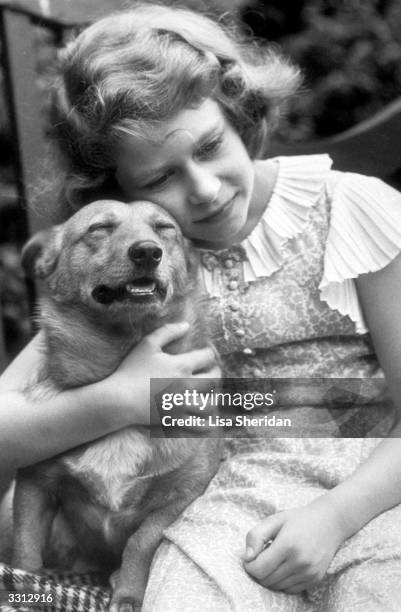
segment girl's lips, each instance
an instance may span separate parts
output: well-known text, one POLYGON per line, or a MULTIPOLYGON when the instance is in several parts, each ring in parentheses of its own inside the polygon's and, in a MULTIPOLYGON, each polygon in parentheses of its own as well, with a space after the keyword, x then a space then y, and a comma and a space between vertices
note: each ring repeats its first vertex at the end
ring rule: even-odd
POLYGON ((199 224, 204 223, 208 223, 211 221, 218 221, 224 216, 228 209, 231 205, 233 201, 236 196, 236 193, 232 198, 217 211, 213 212, 210 214, 206 216, 201 219, 194 221, 194 223, 199 224))

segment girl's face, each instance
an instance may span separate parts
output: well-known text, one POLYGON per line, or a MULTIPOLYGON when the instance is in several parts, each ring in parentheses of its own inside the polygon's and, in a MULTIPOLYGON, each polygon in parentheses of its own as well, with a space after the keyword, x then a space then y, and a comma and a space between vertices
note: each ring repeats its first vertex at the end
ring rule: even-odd
POLYGON ((131 137, 118 156, 116 177, 126 196, 130 199, 149 200, 161 206, 176 218, 188 238, 206 246, 228 246, 236 241, 236 237, 247 222, 254 181, 254 166, 240 137, 228 121, 217 102, 208 98, 197 107, 183 110, 154 131, 148 140, 131 137))

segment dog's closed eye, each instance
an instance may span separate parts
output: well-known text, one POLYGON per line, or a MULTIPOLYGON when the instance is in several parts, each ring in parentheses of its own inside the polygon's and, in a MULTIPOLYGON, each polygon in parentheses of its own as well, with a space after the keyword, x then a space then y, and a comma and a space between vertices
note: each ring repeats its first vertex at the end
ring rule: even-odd
POLYGON ((154 229, 155 231, 172 230, 176 230, 176 228, 174 224, 173 223, 165 222, 156 222, 154 225, 154 229))
POLYGON ((115 228, 115 224, 108 222, 96 222, 98 223, 94 223, 89 226, 87 232, 91 234, 100 231, 111 232, 115 228))

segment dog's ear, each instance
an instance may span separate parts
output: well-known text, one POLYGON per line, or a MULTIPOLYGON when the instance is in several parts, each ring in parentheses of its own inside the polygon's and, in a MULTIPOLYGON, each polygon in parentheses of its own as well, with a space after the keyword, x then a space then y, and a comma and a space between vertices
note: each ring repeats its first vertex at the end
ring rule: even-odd
POLYGON ((24 247, 21 256, 21 264, 27 275, 31 277, 35 277, 44 279, 52 273, 56 266, 61 249, 61 232, 59 226, 46 230, 40 231, 32 237, 24 247))

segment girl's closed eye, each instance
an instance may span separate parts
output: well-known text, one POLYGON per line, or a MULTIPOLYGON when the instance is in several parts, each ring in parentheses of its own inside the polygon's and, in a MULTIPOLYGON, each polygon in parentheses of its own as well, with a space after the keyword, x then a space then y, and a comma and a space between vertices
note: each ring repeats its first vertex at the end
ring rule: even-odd
POLYGON ((148 182, 141 188, 145 189, 155 189, 164 187, 167 184, 174 174, 174 170, 173 169, 165 172, 159 176, 152 179, 148 182))

